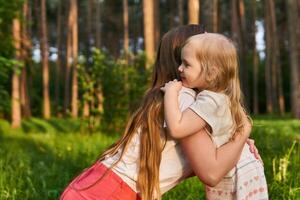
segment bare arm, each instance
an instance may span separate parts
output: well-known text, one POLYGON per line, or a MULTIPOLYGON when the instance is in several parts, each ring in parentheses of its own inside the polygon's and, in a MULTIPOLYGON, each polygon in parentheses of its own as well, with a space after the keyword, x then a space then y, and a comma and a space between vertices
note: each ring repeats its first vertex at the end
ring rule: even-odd
POLYGON ((179 139, 193 134, 201 130, 202 129, 204 129, 207 124, 202 118, 191 110, 189 109, 184 110, 182 113, 179 107, 178 96, 178 92, 181 87, 181 82, 175 82, 170 82, 166 84, 165 89, 164 104, 165 114, 165 118, 170 135, 174 138, 179 139))
POLYGON ((188 159, 196 175, 202 182, 210 186, 214 186, 235 166, 239 159, 241 152, 246 141, 251 131, 251 125, 249 121, 247 121, 244 130, 242 134, 238 134, 234 140, 229 142, 217 149, 216 148, 209 136, 204 130, 202 130, 192 135, 180 140, 180 143, 184 152, 188 159))

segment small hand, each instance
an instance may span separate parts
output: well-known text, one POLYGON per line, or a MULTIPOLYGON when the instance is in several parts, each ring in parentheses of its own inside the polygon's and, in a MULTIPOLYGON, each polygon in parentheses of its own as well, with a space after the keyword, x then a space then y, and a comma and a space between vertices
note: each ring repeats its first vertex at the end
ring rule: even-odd
POLYGON ((263 165, 263 161, 259 153, 257 148, 254 143, 256 142, 252 139, 249 139, 248 137, 247 141, 246 141, 249 146, 250 150, 250 152, 254 154, 255 158, 258 159, 263 165))
POLYGON ((182 87, 182 82, 175 79, 173 81, 169 81, 169 82, 164 85, 166 86, 161 87, 161 90, 166 93, 167 91, 171 91, 178 92, 182 87))

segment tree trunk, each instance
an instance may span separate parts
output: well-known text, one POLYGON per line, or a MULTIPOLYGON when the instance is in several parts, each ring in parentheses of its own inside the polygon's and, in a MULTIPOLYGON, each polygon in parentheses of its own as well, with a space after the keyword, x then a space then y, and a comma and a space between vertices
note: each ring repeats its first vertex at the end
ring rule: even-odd
POLYGON ((213 0, 212 11, 212 31, 215 32, 215 33, 219 31, 218 26, 219 28, 219 15, 218 17, 219 13, 219 0, 213 0))
POLYGON ((266 42, 266 55, 265 74, 266 92, 266 101, 267 113, 273 113, 274 109, 273 107, 274 107, 272 99, 272 93, 271 74, 271 57, 272 47, 270 38, 272 37, 271 35, 270 26, 271 26, 269 14, 269 9, 267 4, 265 1, 265 14, 266 12, 265 19, 265 24, 266 42))
POLYGON ((300 118, 300 83, 299 78, 300 72, 299 68, 300 62, 300 27, 299 22, 300 18, 299 15, 300 5, 299 1, 297 6, 297 0, 288 0, 286 1, 286 5, 288 20, 289 36, 290 56, 290 60, 291 64, 290 65, 291 69, 290 74, 291 72, 291 108, 292 114, 294 118, 300 118))
POLYGON ((101 6, 100 1, 97 1, 96 4, 96 27, 95 25, 96 31, 96 37, 95 35, 96 41, 96 47, 99 49, 101 49, 101 9, 100 11, 101 6))
POLYGON ((267 55, 266 68, 269 68, 270 78, 270 90, 268 94, 269 101, 272 101, 272 107, 273 105, 272 111, 274 112, 278 112, 282 115, 285 111, 283 92, 282 86, 281 69, 279 47, 279 42, 277 34, 277 28, 276 23, 275 10, 274 1, 272 0, 267 0, 266 3, 266 27, 267 51, 267 55))
POLYGON ((246 98, 245 99, 245 103, 246 107, 249 107, 249 98, 248 77, 248 73, 246 59, 246 54, 245 39, 245 31, 246 33, 245 27, 245 23, 244 6, 243 1, 239 0, 232 0, 231 3, 231 14, 232 20, 231 27, 233 36, 233 40, 237 42, 239 51, 238 50, 240 61, 240 78, 241 82, 242 90, 246 98))
POLYGON ((68 19, 68 23, 67 42, 67 48, 66 59, 65 78, 65 82, 64 101, 64 112, 65 116, 69 111, 70 99, 70 76, 71 70, 72 52, 72 31, 73 18, 71 10, 71 8, 72 2, 70 5, 68 19))
POLYGON ((41 48, 42 59, 43 79, 43 116, 45 119, 49 119, 51 115, 50 106, 49 86, 49 75, 48 56, 48 47, 47 28, 46 8, 46 0, 41 0, 41 48))
POLYGON ((123 0, 123 18, 124 34, 124 46, 123 46, 125 55, 127 58, 127 54, 129 50, 129 32, 128 15, 128 0, 123 0))
POLYGON ((83 110, 83 118, 88 118, 90 115, 90 109, 89 102, 88 101, 84 101, 83 110))
POLYGON ((199 23, 199 19, 200 5, 199 1, 201 0, 188 0, 188 24, 197 24, 199 23))
POLYGON ((153 64, 154 60, 155 53, 154 26, 154 0, 143 0, 143 5, 144 25, 144 38, 145 50, 147 57, 147 62, 146 67, 148 68, 153 64))
POLYGON ((72 19, 73 17, 72 24, 72 56, 73 60, 72 67, 73 71, 72 76, 72 116, 73 118, 77 118, 78 114, 78 74, 77 70, 78 50, 78 25, 77 20, 78 22, 78 17, 77 0, 71 0, 71 5, 72 19))
POLYGON ((91 48, 93 45, 93 39, 94 41, 92 27, 93 22, 92 24, 93 18, 93 12, 94 0, 88 0, 87 13, 87 40, 88 44, 87 47, 88 59, 91 55, 91 48))
POLYGON ((154 30, 155 37, 154 35, 155 39, 154 39, 155 41, 155 49, 157 49, 160 41, 160 14, 159 10, 160 6, 159 5, 160 1, 158 0, 154 0, 154 22, 155 20, 154 26, 155 32, 154 30))
MULTIPOLYGON (((20 96, 20 79, 18 71, 19 66, 15 66, 12 77, 12 108, 11 112, 12 118, 12 127, 16 128, 21 126, 21 115, 20 96)), ((20 53, 21 43, 20 45, 21 37, 20 32, 21 30, 20 23, 19 19, 14 19, 13 22, 13 31, 12 29, 14 42, 15 52, 15 56, 16 60, 20 60, 20 53)))
POLYGON ((202 21, 206 28, 206 31, 211 32, 218 32, 218 8, 219 4, 218 0, 203 0, 202 3, 202 9, 203 11, 201 16, 203 20, 202 21))
POLYGON ((252 24, 253 28, 251 29, 255 30, 252 38, 253 42, 253 47, 252 45, 253 51, 253 110, 254 114, 258 114, 259 112, 258 92, 258 77, 259 59, 258 54, 256 48, 256 30, 257 30, 255 22, 256 22, 256 1, 252 1, 252 9, 253 19, 252 24))
POLYGON ((62 4, 60 0, 58 3, 57 20, 57 39, 56 43, 57 49, 57 55, 58 55, 56 63, 56 67, 55 74, 56 72, 55 81, 55 104, 56 114, 59 115, 59 107, 60 87, 61 68, 62 52, 62 46, 61 41, 62 33, 61 29, 62 25, 62 8, 61 10, 62 4))
POLYGON ((270 29, 271 35, 270 40, 272 46, 271 59, 271 81, 272 87, 271 85, 272 91, 272 99, 274 107, 274 111, 277 112, 278 112, 278 98, 277 100, 278 93, 278 89, 277 91, 278 85, 277 75, 278 63, 278 59, 276 58, 278 50, 278 45, 276 30, 276 26, 275 11, 274 4, 273 0, 267 0, 268 7, 269 11, 270 29))
POLYGON ((179 25, 183 25, 183 18, 184 14, 183 10, 184 6, 183 4, 183 0, 178 0, 178 16, 179 20, 178 21, 179 25))
POLYGON ((22 24, 21 30, 22 34, 21 39, 21 57, 24 62, 24 66, 22 70, 21 77, 20 82, 21 80, 20 89, 21 105, 22 115, 25 119, 31 117, 30 101, 29 99, 27 83, 27 67, 29 66, 30 56, 31 47, 31 43, 28 30, 30 26, 28 25, 30 21, 29 20, 29 8, 28 1, 24 1, 23 6, 23 17, 24 21, 22 24))

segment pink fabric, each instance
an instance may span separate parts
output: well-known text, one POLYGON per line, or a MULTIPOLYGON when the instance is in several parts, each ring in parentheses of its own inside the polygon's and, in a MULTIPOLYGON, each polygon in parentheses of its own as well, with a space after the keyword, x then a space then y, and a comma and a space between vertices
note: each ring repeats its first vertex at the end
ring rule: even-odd
POLYGON ((117 175, 110 169, 109 169, 104 165, 100 162, 97 162, 93 165, 87 169, 78 176, 70 183, 61 196, 60 200, 138 200, 140 199, 136 192, 135 192, 117 175))

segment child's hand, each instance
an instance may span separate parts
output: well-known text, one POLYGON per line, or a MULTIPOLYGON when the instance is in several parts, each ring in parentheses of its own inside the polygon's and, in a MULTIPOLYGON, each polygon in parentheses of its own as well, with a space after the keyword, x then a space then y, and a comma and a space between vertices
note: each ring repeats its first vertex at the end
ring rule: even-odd
POLYGON ((168 91, 178 92, 182 87, 182 83, 181 81, 177 81, 175 78, 173 81, 168 81, 170 82, 166 83, 164 87, 161 87, 161 90, 166 93, 168 91))

